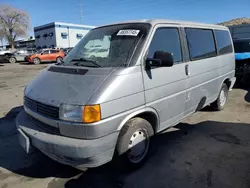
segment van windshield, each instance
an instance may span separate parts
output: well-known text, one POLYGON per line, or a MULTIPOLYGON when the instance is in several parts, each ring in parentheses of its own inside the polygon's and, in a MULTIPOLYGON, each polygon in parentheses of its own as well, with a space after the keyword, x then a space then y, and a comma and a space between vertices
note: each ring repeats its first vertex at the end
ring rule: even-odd
POLYGON ((145 23, 134 23, 130 24, 123 24, 107 26, 94 29, 89 32, 69 53, 64 60, 64 65, 75 66, 100 67, 121 67, 128 66, 134 54, 136 54, 141 47, 150 28, 150 25, 145 23))

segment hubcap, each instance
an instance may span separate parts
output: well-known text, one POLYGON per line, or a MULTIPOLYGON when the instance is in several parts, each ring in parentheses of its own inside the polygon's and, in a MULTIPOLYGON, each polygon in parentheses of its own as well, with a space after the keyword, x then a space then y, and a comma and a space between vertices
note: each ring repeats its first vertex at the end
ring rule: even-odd
POLYGON ((142 130, 138 130, 131 136, 130 141, 128 147, 128 157, 130 161, 134 163, 138 163, 142 160, 143 160, 147 153, 149 148, 149 137, 147 131, 144 129, 140 129, 142 130))
POLYGON ((35 64, 40 62, 39 61, 38 59, 34 59, 34 62, 35 64))
POLYGON ((62 58, 57 58, 57 63, 58 63, 62 62, 62 58))
POLYGON ((226 101, 227 95, 224 88, 223 90, 222 88, 220 95, 220 105, 223 106, 224 106, 226 101))
POLYGON ((15 61, 15 59, 13 58, 11 58, 9 59, 10 63, 14 63, 15 61))

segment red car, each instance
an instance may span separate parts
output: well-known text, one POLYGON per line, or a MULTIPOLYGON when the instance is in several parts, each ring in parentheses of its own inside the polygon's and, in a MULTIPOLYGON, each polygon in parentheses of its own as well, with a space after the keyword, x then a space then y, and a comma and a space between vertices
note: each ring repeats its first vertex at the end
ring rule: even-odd
POLYGON ((56 61, 57 62, 61 62, 63 59, 65 55, 62 50, 51 49, 49 50, 43 50, 35 54, 28 56, 25 58, 28 62, 36 64, 40 64, 42 62, 52 62, 56 61))

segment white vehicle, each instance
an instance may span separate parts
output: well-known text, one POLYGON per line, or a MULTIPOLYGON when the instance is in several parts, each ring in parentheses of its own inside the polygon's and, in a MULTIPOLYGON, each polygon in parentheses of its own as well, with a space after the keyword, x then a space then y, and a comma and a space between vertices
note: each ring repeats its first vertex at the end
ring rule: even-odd
POLYGON ((11 51, 9 50, 2 50, 1 52, 0 50, 0 55, 3 55, 7 53, 11 53, 11 51))

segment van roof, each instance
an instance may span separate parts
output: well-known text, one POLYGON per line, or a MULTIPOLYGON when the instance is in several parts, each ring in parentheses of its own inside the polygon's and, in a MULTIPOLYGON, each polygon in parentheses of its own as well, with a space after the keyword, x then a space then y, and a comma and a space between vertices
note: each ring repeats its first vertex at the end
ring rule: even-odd
POLYGON ((211 24, 199 23, 195 22, 183 21, 174 20, 162 19, 146 19, 142 20, 135 20, 119 22, 106 25, 105 26, 118 24, 131 23, 148 23, 152 25, 153 26, 157 24, 166 24, 181 25, 190 26, 199 27, 210 28, 217 29, 228 30, 228 27, 219 25, 211 24))

